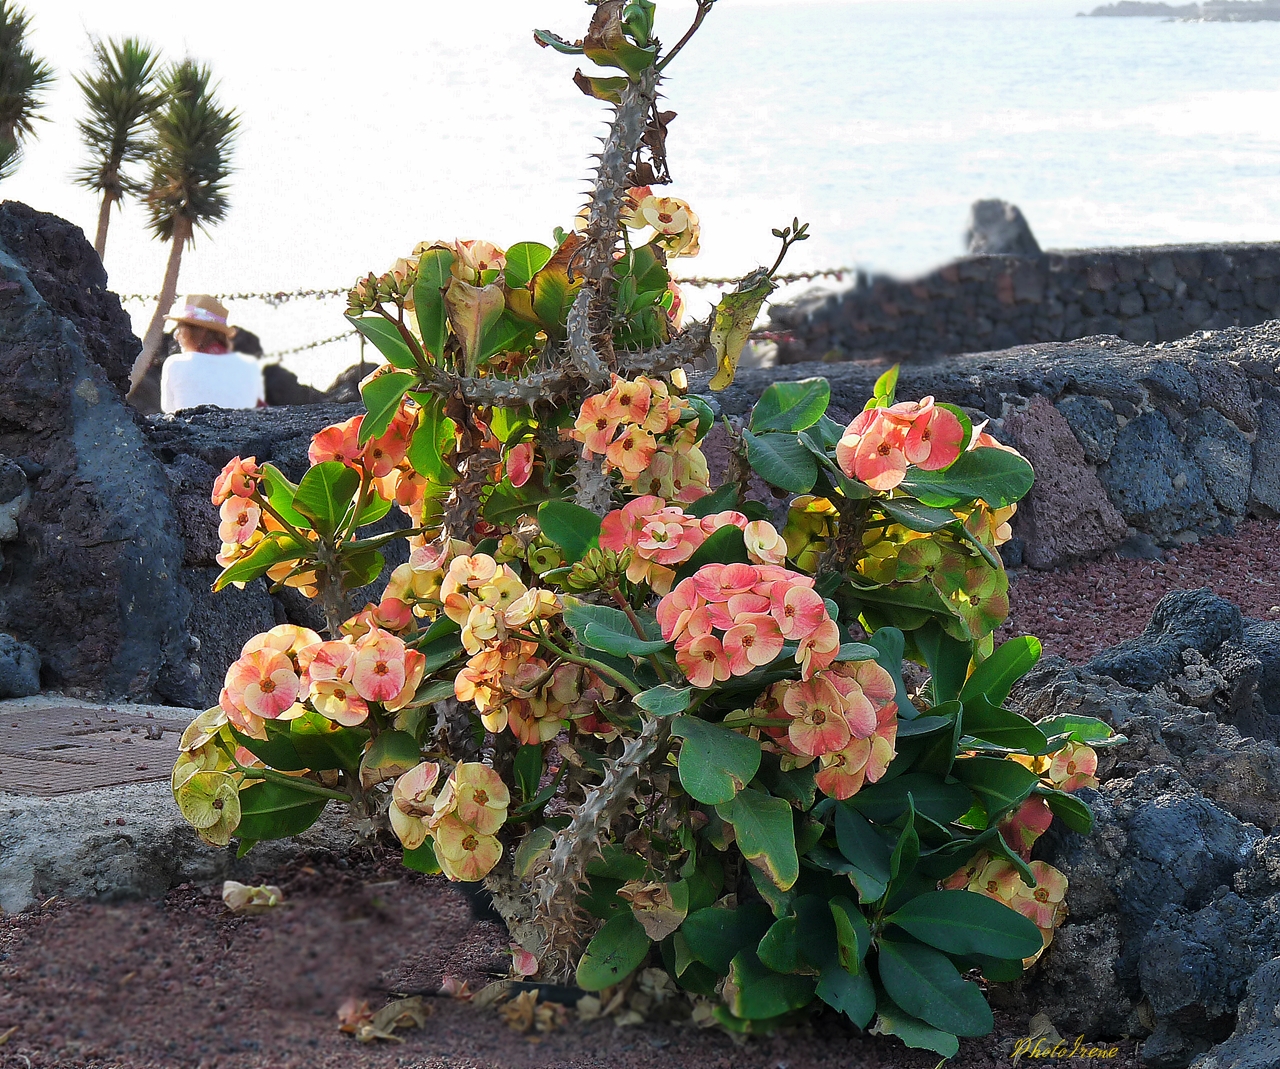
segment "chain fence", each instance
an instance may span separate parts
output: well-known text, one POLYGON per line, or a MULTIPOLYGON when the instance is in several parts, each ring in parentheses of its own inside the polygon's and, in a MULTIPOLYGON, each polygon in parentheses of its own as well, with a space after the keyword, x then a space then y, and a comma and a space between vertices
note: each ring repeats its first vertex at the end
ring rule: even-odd
MULTIPOLYGON (((327 289, 302 289, 290 291, 225 293, 210 295, 220 302, 235 301, 258 301, 273 307, 278 307, 289 302, 309 299, 319 301, 347 297, 349 288, 331 288, 327 289)), ((838 267, 776 275, 774 280, 783 285, 824 278, 842 281, 858 271, 852 267, 838 267)), ((278 359, 337 343, 358 335, 357 331, 350 330, 297 346, 262 354, 264 359, 278 359)), ((740 277, 682 277, 672 279, 678 284, 694 288, 722 288, 740 281, 740 277)), ((159 298, 159 294, 123 294, 118 297, 122 303, 156 302, 159 298)), ((789 340, 789 335, 765 331, 754 331, 751 335, 752 340, 771 341, 789 340)))

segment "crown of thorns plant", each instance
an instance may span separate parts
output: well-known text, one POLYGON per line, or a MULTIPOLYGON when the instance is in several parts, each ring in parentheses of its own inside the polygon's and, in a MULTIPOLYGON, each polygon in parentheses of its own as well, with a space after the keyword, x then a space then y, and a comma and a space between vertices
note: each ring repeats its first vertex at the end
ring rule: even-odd
POLYGON ((1096 747, 1119 741, 1101 721, 1075 716, 1034 724, 1003 705, 1041 651, 1035 638, 993 641, 1008 612, 1008 583, 998 551, 1032 468, 960 409, 931 398, 897 401, 893 370, 847 426, 826 416, 831 389, 823 378, 771 384, 744 420, 723 420, 729 469, 714 480, 700 445, 715 424, 713 397, 690 394, 683 367, 706 354, 716 361, 712 392, 729 384, 751 327, 789 247, 808 235, 798 220, 773 232, 781 247, 771 267, 749 272, 704 321, 684 327, 668 261, 698 252, 699 218, 685 201, 653 191, 670 180, 665 139, 674 114, 658 110, 660 76, 712 10, 707 0, 676 47, 663 51, 648 0, 604 0, 578 42, 538 30, 537 42, 619 73, 574 75, 579 87, 613 106, 587 208, 554 242, 431 241, 350 290, 348 318, 388 361, 361 385, 366 412, 314 436, 310 469, 296 486, 272 465, 235 457, 212 488, 223 543, 216 589, 264 578, 319 599, 328 634, 286 624, 251 638, 227 673, 219 706, 198 716, 184 735, 172 782, 177 805, 206 841, 240 846, 303 832, 334 801, 365 834, 399 844, 408 868, 486 884, 520 948, 517 971, 599 992, 618 989, 652 962, 697 1013, 743 1033, 795 1022, 823 1002, 862 1027, 950 1056, 960 1035, 985 1035, 993 1021, 978 981, 1012 981, 1042 953, 1065 915, 1066 878, 1030 853, 1053 819, 1087 833, 1093 816, 1073 791, 1095 783, 1096 747), (411 548, 378 601, 351 615, 347 594, 384 573, 383 546, 403 537, 411 548), (367 534, 394 506, 409 516, 409 529, 367 534), (924 666, 929 681, 910 690, 903 662, 924 666), (754 477, 774 490, 772 502, 748 496, 754 477))

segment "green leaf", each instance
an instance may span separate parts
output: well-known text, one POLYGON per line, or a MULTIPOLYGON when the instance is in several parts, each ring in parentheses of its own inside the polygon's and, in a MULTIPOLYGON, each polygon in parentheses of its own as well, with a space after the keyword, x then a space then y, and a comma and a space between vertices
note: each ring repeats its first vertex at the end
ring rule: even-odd
MULTIPOLYGON (((837 653, 835 660, 839 662, 869 660, 876 660, 879 652, 876 647, 860 642, 842 643, 837 653)), ((836 619, 835 613, 831 618, 836 619)))
POLYGON ((588 863, 587 870, 589 875, 606 877, 623 882, 644 879, 650 872, 649 865, 641 855, 629 851, 621 845, 611 844, 602 848, 601 855, 588 863))
POLYGON ((960 697, 965 704, 973 697, 984 695, 994 705, 998 706, 1003 704, 1015 683, 1029 672, 1040 659, 1042 648, 1040 640, 1032 636, 1022 636, 1004 642, 994 650, 992 654, 977 664, 961 690, 960 697))
POLYGON ((582 55, 584 51, 580 45, 571 44, 549 30, 534 30, 535 41, 544 47, 550 47, 559 52, 570 55, 582 55))
POLYGON ((956 759, 954 766, 954 775, 980 797, 987 810, 989 822, 994 823, 1006 812, 1020 804, 1038 783, 1038 775, 1017 762, 992 757, 976 756, 956 759))
POLYGON ((812 489, 817 478, 818 468, 814 456, 795 434, 773 432, 757 435, 745 428, 743 433, 747 446, 748 464, 768 484, 793 493, 807 493, 812 489))
POLYGON ((932 1050, 947 1060, 958 1052, 959 1046, 956 1035, 933 1027, 903 1011, 886 997, 877 1004, 878 1020, 870 1030, 872 1034, 897 1036, 908 1048, 932 1050))
POLYGON ((908 901, 886 920, 899 926, 919 940, 947 953, 964 956, 979 954, 1005 959, 1023 959, 1039 952, 1043 939, 1035 924, 1011 908, 987 896, 964 890, 937 890, 920 895, 908 901))
POLYGON ((792 973, 805 971, 808 965, 800 958, 797 931, 800 922, 797 916, 787 916, 775 921, 761 940, 757 950, 760 961, 769 968, 779 973, 792 973))
POLYGON ((327 461, 311 467, 302 478, 294 498, 295 508, 308 518, 322 535, 330 537, 343 519, 360 485, 360 474, 339 461, 327 461))
POLYGON ((285 838, 299 834, 316 822, 328 801, 309 792, 272 781, 263 780, 240 789, 241 822, 234 833, 242 839, 264 840, 285 838))
POLYGON ((862 902, 878 901, 884 894, 892 874, 890 868, 891 851, 888 845, 862 814, 845 802, 840 802, 835 809, 835 823, 837 840, 841 853, 854 868, 850 874, 862 902))
POLYGON ((710 494, 705 495, 689 505, 682 506, 687 514, 701 518, 716 513, 728 510, 737 510, 739 505, 739 498, 737 484, 729 481, 710 494))
POLYGON ((363 508, 356 518, 355 525, 356 529, 376 523, 388 514, 392 505, 392 500, 380 497, 376 493, 370 495, 363 508))
POLYGON ((676 583, 694 574, 703 566, 710 563, 748 563, 749 559, 742 530, 736 526, 728 525, 720 528, 710 535, 677 570, 675 579, 676 583))
POLYGON ((405 392, 417 381, 417 377, 397 370, 366 382, 360 393, 369 412, 360 423, 360 441, 361 447, 371 438, 381 438, 392 423, 405 392))
POLYGON ((554 828, 547 824, 542 824, 528 832, 521 841, 515 852, 513 864, 515 874, 522 880, 531 876, 538 861, 549 849, 554 839, 556 832, 554 828))
POLYGON ((754 777, 760 765, 761 755, 760 744, 749 737, 689 715, 679 715, 672 722, 671 733, 684 740, 677 763, 681 786, 697 801, 710 805, 720 805, 731 801, 754 777))
POLYGON ((935 1028, 961 1036, 984 1036, 992 1030, 994 1023, 991 1012, 979 988, 963 979, 950 960, 941 952, 925 946, 882 936, 879 941, 879 975, 887 994, 898 1004, 935 1028))
POLYGON ((761 868, 780 889, 786 890, 794 885, 799 875, 799 864, 795 841, 791 807, 786 801, 751 788, 743 788, 729 801, 716 806, 717 815, 734 827, 737 844, 746 859, 761 868))
POLYGON ((878 407, 889 407, 895 402, 896 387, 899 376, 899 365, 895 364, 878 378, 873 388, 873 399, 878 407))
POLYGON ((305 527, 309 526, 303 516, 293 508, 293 499, 298 487, 273 465, 268 463, 261 466, 262 481, 260 487, 260 491, 274 509, 287 521, 297 527, 305 527))
POLYGON ((733 382, 739 360, 762 304, 776 287, 776 283, 761 271, 749 286, 745 279, 737 291, 724 294, 713 311, 710 339, 716 358, 717 370, 707 386, 713 391, 723 390, 733 382))
POLYGON ((307 762, 307 767, 316 770, 342 769, 353 773, 358 770, 370 732, 363 728, 348 728, 330 721, 314 712, 309 712, 289 722, 291 741, 300 758, 307 762))
POLYGON ((288 722, 273 721, 267 720, 264 725, 268 738, 264 740, 245 735, 233 726, 228 726, 237 745, 244 747, 268 766, 276 770, 289 772, 306 770, 309 766, 298 754, 292 743, 288 722))
POLYGON ((917 647, 923 656, 931 673, 934 704, 939 705, 957 698, 965 681, 972 654, 970 643, 955 639, 945 633, 936 621, 931 621, 912 635, 917 647))
POLYGON ((902 673, 905 645, 905 637, 902 631, 895 627, 881 627, 868 638, 868 644, 874 647, 878 652, 876 659, 880 666, 888 672, 895 681, 896 693, 896 701, 900 719, 912 719, 920 714, 910 700, 902 673))
POLYGON ((840 965, 851 974, 861 971, 863 961, 871 945, 872 937, 870 927, 863 913, 847 897, 837 896, 830 899, 828 905, 834 921, 838 949, 837 954, 840 965))
POLYGON ((495 525, 514 525, 525 515, 535 515, 543 502, 564 499, 567 491, 557 486, 543 487, 538 480, 532 480, 519 488, 514 487, 505 479, 491 490, 482 507, 482 516, 495 525))
POLYGON ((651 942, 644 929, 629 911, 618 914, 604 924, 590 941, 577 966, 576 979, 578 986, 587 991, 597 991, 618 983, 632 973, 646 958, 651 942))
POLYGON ((668 684, 662 684, 640 693, 633 698, 633 702, 639 707, 656 716, 665 717, 680 713, 687 709, 692 699, 693 689, 688 687, 678 688, 668 684))
POLYGON ((439 875, 442 870, 436 858, 432 841, 428 838, 418 847, 412 850, 404 849, 402 857, 402 864, 408 869, 430 875, 439 875))
POLYGON ((650 640, 640 638, 628 616, 621 610, 578 602, 567 606, 564 611, 564 619, 584 646, 618 656, 646 656, 667 648, 669 644, 660 639, 650 640))
POLYGON ((532 278, 552 257, 554 251, 549 247, 537 242, 520 242, 507 249, 505 258, 504 281, 510 289, 525 287, 532 278))
POLYGON ((417 277, 413 289, 415 314, 425 349, 438 360, 443 354, 448 334, 447 313, 442 293, 452 279, 451 269, 455 256, 449 249, 428 249, 419 256, 417 277))
POLYGON ((601 523, 601 518, 589 510, 565 501, 546 501, 538 509, 538 522, 542 533, 562 550, 564 562, 571 565, 580 560, 591 547, 597 546, 601 523))
POLYGON ((915 819, 916 815, 912 799, 909 795, 906 820, 900 832, 890 857, 890 871, 892 875, 888 894, 891 899, 893 894, 903 886, 914 871, 919 858, 920 846, 919 836, 915 828, 915 819))
POLYGON ((398 368, 411 369, 418 367, 410 348, 403 338, 396 324, 378 315, 358 317, 347 316, 348 321, 367 339, 371 342, 390 364, 398 368))
POLYGON ((981 498, 990 508, 1002 508, 1019 501, 1030 489, 1034 478, 1031 466, 1024 458, 1006 450, 993 447, 980 447, 961 455, 950 467, 937 471, 927 471, 913 466, 898 488, 928 506, 949 507, 981 498))
POLYGON ((1050 739, 1066 736, 1067 740, 1092 745, 1096 745, 1112 738, 1114 734, 1110 726, 1097 718, 1075 714, 1062 714, 1037 721, 1036 726, 1050 739))
POLYGON ((888 518, 910 530, 922 533, 933 533, 960 523, 956 515, 947 509, 933 508, 912 500, 904 499, 882 499, 877 502, 877 506, 888 518))
POLYGON ((830 384, 825 378, 813 377, 794 382, 773 383, 764 390, 751 413, 749 427, 755 433, 774 431, 797 433, 815 424, 826 412, 830 399, 830 384))
POLYGON ((865 1028, 876 1011, 875 990, 869 974, 865 968, 854 975, 834 961, 822 969, 816 989, 817 996, 834 1009, 845 1014, 858 1028, 865 1028))
POLYGON ((814 996, 815 982, 813 977, 775 972, 766 966, 755 952, 749 949, 738 951, 731 963, 724 996, 730 1010, 736 1017, 755 1020, 773 1017, 807 1006, 814 996))
POLYGON ((721 976, 728 974, 732 959, 742 950, 756 947, 773 922, 773 918, 767 906, 761 901, 749 901, 734 909, 719 907, 707 907, 689 914, 681 927, 689 952, 699 961, 721 976))
POLYGON ((443 458, 453 443, 456 425, 452 419, 444 414, 444 398, 431 394, 417 393, 412 395, 421 407, 418 425, 415 429, 407 453, 407 457, 414 470, 433 482, 441 482, 451 478, 454 473, 445 466, 443 458))
POLYGON ((967 812, 973 804, 973 796, 964 784, 948 782, 928 773, 910 772, 891 779, 866 786, 848 801, 849 805, 877 824, 890 824, 908 810, 908 793, 913 798, 916 810, 937 823, 946 824, 967 812))
POLYGON ((1047 745, 1047 740, 1042 731, 1028 720, 1020 715, 992 704, 984 697, 979 695, 964 702, 962 729, 965 735, 1011 750, 1023 750, 1032 755, 1043 753, 1047 745))
POLYGON ((267 535, 244 557, 230 565, 219 574, 213 586, 213 591, 217 593, 233 582, 247 582, 263 575, 274 565, 310 554, 311 547, 303 548, 289 535, 282 532, 267 535))
POLYGON ((1092 810, 1081 798, 1056 790, 1038 788, 1036 792, 1044 796, 1051 811, 1071 830, 1082 835, 1090 835, 1094 824, 1094 818, 1092 810))
POLYGON ((378 783, 407 771, 423 761, 420 748, 415 736, 400 730, 381 731, 363 754, 360 764, 360 778, 362 783, 378 783))
POLYGON ((543 749, 541 745, 521 745, 517 750, 513 764, 515 779, 523 801, 527 802, 536 795, 543 770, 543 749))

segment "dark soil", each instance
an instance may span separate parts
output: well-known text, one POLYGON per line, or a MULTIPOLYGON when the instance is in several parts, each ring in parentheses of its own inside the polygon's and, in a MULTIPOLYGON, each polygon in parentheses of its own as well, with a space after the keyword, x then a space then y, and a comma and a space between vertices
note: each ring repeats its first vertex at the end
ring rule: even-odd
MULTIPOLYGON (((575 1069, 836 1069, 892 1067, 932 1069, 938 1057, 904 1048, 895 1040, 859 1035, 833 1014, 822 1014, 809 1029, 738 1043, 718 1030, 650 1023, 619 1029, 612 1021, 570 1022, 548 1035, 529 1037, 507 1029, 496 1012, 444 997, 429 997, 426 1028, 403 1032, 404 1044, 363 1045, 338 1030, 337 1009, 347 998, 367 999, 375 1010, 393 994, 436 990, 445 974, 467 979, 474 990, 507 971, 506 936, 499 924, 473 921, 466 898, 442 879, 409 874, 392 856, 365 853, 344 858, 313 856, 276 874, 289 905, 253 918, 229 915, 213 890, 182 886, 158 902, 105 904, 53 902, 38 910, 0 918, 0 1035, 17 1026, 0 1047, 2 1069, 70 1069, 289 1069, 571 1067, 575 1069)), ((1013 1039, 1026 1033, 1027 1021, 997 1013, 997 1032, 987 1038, 963 1040, 955 1066, 977 1069, 1008 1065, 1013 1039)), ((1133 1041, 1125 1041, 1114 1065, 1136 1069, 1133 1041)))
POLYGON ((1280 525, 1272 521, 1250 520, 1241 523, 1232 536, 1217 536, 1163 554, 1164 559, 1122 559, 1117 556, 1047 572, 1019 569, 1011 573, 1011 617, 997 637, 1032 633, 1042 639, 1045 656, 1058 655, 1080 664, 1099 651, 1142 633, 1159 598, 1170 591, 1207 587, 1236 604, 1245 616, 1265 620, 1280 620, 1280 525))

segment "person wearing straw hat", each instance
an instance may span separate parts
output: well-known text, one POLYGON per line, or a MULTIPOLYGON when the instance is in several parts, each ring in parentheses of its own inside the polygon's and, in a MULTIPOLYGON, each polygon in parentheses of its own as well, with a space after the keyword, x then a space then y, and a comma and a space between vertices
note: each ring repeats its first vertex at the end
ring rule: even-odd
POLYGON ((218 301, 209 295, 190 295, 179 299, 166 319, 176 323, 174 334, 181 351, 165 360, 161 372, 161 410, 168 413, 201 405, 213 405, 224 408, 245 409, 265 404, 263 375, 259 363, 249 356, 231 350, 231 341, 236 329, 229 325, 227 309, 218 301))

